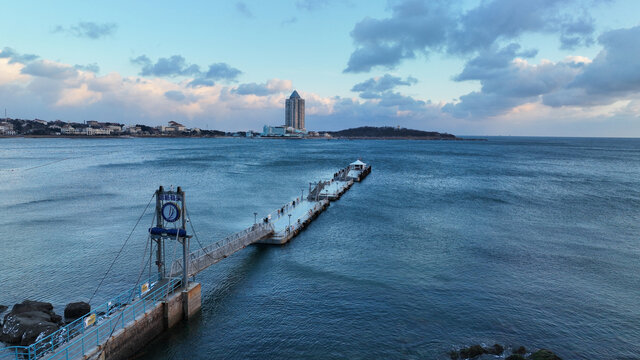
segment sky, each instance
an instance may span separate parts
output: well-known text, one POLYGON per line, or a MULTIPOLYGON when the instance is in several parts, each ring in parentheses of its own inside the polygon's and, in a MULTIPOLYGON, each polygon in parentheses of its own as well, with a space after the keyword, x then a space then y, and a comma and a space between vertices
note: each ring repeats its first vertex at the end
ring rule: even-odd
POLYGON ((295 88, 306 101, 306 126, 308 130, 335 130, 360 126, 395 126, 465 135, 578 136, 640 137, 640 0, 416 0, 366 1, 344 0, 204 1, 134 1, 82 2, 60 0, 8 2, 3 5, 3 20, 0 24, 0 110, 6 109, 9 118, 79 121, 96 120, 128 124, 163 125, 172 120, 190 127, 225 130, 261 130, 263 125, 284 124, 284 101, 295 88))

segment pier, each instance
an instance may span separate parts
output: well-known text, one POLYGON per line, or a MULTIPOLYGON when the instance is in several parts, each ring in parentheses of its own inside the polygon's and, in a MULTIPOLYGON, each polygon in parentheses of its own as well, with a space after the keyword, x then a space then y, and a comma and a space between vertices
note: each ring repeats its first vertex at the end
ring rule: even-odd
POLYGON ((11 359, 92 359, 101 360, 124 359, 131 357, 156 336, 180 322, 196 315, 201 307, 201 285, 193 281, 197 274, 227 257, 253 244, 283 245, 292 240, 328 207, 332 201, 336 201, 357 182, 362 181, 371 171, 371 167, 358 160, 335 173, 332 179, 309 183, 308 193, 290 201, 261 218, 256 218, 254 224, 241 231, 205 246, 196 238, 199 248, 191 252, 193 233, 189 234, 186 223, 190 222, 186 208, 186 194, 181 188, 166 190, 161 186, 155 193, 156 201, 154 223, 149 229, 148 248, 149 269, 154 255, 157 272, 150 278, 137 282, 133 287, 104 304, 94 307, 90 313, 46 336, 42 336, 32 345, 0 348, 0 360, 11 359), (173 258, 169 260, 165 244, 174 246, 173 258), (182 248, 176 260, 176 248, 182 248))

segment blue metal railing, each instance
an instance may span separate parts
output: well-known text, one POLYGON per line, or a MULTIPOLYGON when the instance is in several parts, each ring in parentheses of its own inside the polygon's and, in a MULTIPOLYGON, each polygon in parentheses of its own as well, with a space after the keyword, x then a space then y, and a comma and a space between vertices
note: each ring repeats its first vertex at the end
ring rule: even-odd
POLYGON ((43 338, 28 346, 14 346, 0 349, 0 360, 14 359, 18 360, 54 359, 66 359, 80 358, 108 339, 114 333, 122 328, 162 300, 169 294, 181 286, 181 278, 171 278, 165 283, 153 282, 149 281, 150 286, 148 291, 143 292, 139 285, 122 293, 108 302, 99 306, 86 315, 61 328, 55 332, 43 338))

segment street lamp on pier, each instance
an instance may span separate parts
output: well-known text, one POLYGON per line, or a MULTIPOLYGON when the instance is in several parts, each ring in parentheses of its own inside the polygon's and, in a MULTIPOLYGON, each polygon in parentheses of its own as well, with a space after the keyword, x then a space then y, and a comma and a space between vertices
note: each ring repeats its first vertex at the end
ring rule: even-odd
POLYGON ((257 212, 252 213, 254 214, 254 224, 258 223, 257 222, 257 212))

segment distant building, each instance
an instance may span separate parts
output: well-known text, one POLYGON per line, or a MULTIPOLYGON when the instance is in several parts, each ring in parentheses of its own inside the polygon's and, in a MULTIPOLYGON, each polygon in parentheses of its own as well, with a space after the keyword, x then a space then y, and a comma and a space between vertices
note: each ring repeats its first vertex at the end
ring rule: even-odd
POLYGON ((303 130, 295 129, 293 127, 279 126, 273 126, 265 125, 263 128, 263 132, 259 135, 262 137, 277 137, 296 138, 300 138, 304 137, 307 133, 303 130))
POLYGON ((12 124, 8 122, 3 122, 1 123, 0 124, 0 135, 16 135, 16 132, 14 131, 13 124, 12 124))
POLYGON ((75 133, 81 135, 86 135, 90 136, 97 135, 111 135, 112 131, 111 129, 107 128, 100 128, 96 129, 91 127, 85 127, 87 128, 80 129, 76 129, 75 133))
POLYGON ((301 98, 297 91, 295 89, 288 100, 285 101, 285 127, 291 127, 298 130, 305 130, 305 100, 301 98))
POLYGON ((262 136, 266 137, 281 136, 285 136, 286 132, 286 127, 284 126, 274 126, 276 127, 266 125, 263 127, 263 131, 261 135, 262 136))
POLYGON ((74 134, 75 130, 73 127, 67 124, 61 127, 61 133, 64 134, 74 134))
POLYGON ((183 125, 174 121, 169 121, 169 127, 170 127, 174 128, 174 132, 175 131, 181 132, 186 131, 186 127, 183 125))
MULTIPOLYGON (((113 125, 107 125, 106 128, 107 129, 111 132, 121 132, 122 130, 122 126, 118 125, 113 125)), ((104 127, 103 129, 105 129, 104 127)))
POLYGON ((139 126, 129 126, 126 130, 128 133, 133 134, 137 134, 142 133, 142 128, 139 126))

